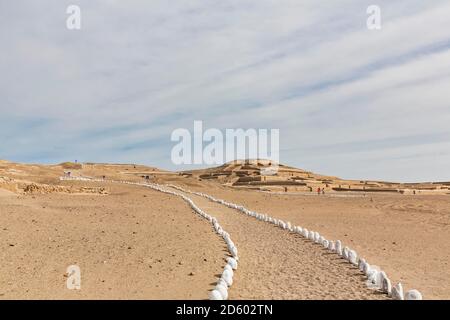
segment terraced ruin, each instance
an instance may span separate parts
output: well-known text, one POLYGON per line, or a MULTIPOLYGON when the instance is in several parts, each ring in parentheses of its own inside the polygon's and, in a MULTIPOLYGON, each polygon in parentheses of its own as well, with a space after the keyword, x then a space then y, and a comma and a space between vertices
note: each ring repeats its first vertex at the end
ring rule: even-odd
POLYGON ((401 183, 365 180, 347 180, 332 176, 323 175, 300 169, 280 164, 273 170, 275 164, 268 160, 238 160, 230 162, 218 167, 208 169, 187 171, 183 172, 182 175, 197 177, 198 179, 205 180, 216 181, 226 186, 230 186, 238 188, 246 188, 264 191, 293 192, 315 192, 319 189, 324 192, 339 192, 346 193, 350 192, 359 193, 377 193, 381 192, 390 193, 413 194, 450 194, 450 182, 401 183))

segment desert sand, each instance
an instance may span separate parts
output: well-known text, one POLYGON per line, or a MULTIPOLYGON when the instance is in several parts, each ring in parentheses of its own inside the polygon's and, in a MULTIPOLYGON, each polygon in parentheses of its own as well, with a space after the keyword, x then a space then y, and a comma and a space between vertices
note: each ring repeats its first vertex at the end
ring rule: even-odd
POLYGON ((0 235, 2 247, 1 254, 0 298, 7 299, 168 299, 202 299, 206 297, 215 273, 221 269, 223 263, 217 253, 224 250, 222 242, 210 231, 210 226, 190 212, 189 207, 180 200, 160 193, 124 186, 109 185, 109 196, 50 194, 27 196, 1 196, 0 235), (78 265, 81 269, 81 290, 67 290, 66 285, 66 268, 70 265, 78 265))
MULTIPOLYGON (((246 188, 231 185, 227 180, 200 178, 205 172, 176 174, 144 166, 93 164, 66 164, 51 166, 25 165, 2 161, 0 165, 0 244, 4 248, 0 252, 0 299, 206 299, 222 271, 228 254, 224 242, 214 232, 210 224, 201 218, 180 198, 139 186, 108 182, 60 181, 59 177, 70 171, 72 177, 80 176, 144 182, 169 183, 215 196, 317 231, 331 240, 340 239, 369 261, 385 270, 394 283, 401 282, 407 290, 419 289, 426 299, 450 299, 450 249, 445 244, 450 241, 450 197, 444 193, 418 195, 395 193, 327 192, 323 195, 293 189, 283 193, 284 189, 246 188), (81 268, 81 290, 66 289, 66 268, 73 263, 81 268)), ((229 292, 231 299, 387 299, 386 295, 367 287, 365 278, 359 270, 320 246, 297 235, 256 220, 199 196, 186 194, 203 210, 215 217, 230 234, 239 250, 239 268, 235 271, 234 283, 229 292)))

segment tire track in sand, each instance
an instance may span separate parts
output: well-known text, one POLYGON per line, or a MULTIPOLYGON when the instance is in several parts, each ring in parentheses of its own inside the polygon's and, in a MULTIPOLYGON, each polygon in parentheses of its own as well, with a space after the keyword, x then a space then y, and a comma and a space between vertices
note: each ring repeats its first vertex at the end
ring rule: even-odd
POLYGON ((178 190, 178 192, 190 197, 200 208, 217 218, 221 224, 230 234, 239 249, 239 271, 235 276, 235 283, 230 294, 230 299, 386 299, 386 295, 366 287, 365 278, 361 272, 343 259, 314 243, 296 234, 292 234, 274 226, 254 219, 239 213, 232 209, 210 201, 200 196, 186 193, 178 190))

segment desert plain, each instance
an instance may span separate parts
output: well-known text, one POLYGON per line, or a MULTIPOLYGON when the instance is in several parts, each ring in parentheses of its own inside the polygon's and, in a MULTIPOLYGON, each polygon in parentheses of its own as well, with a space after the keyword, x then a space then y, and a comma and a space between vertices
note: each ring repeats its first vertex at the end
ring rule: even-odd
MULTIPOLYGON (((0 299, 207 299, 223 269, 228 255, 227 247, 209 223, 196 214, 188 204, 179 197, 136 185, 123 184, 115 181, 155 183, 176 192, 170 185, 210 195, 318 232, 328 239, 341 241, 388 274, 393 284, 401 282, 405 290, 418 289, 425 299, 450 299, 450 182, 406 184, 374 181, 354 181, 321 175, 281 165, 276 175, 266 176, 263 171, 271 164, 257 161, 237 161, 220 167, 186 172, 170 172, 147 166, 128 164, 63 163, 55 165, 21 164, 0 160, 0 299), (67 268, 75 264, 81 269, 81 288, 73 291, 67 288, 67 268), (60 180, 64 177, 88 177, 96 180, 60 180)), ((390 299, 384 294, 367 286, 367 280, 359 269, 321 246, 296 234, 257 220, 198 195, 177 191, 191 198, 198 207, 217 219, 233 240, 239 251, 238 269, 234 273, 234 282, 229 291, 229 299, 390 299)))

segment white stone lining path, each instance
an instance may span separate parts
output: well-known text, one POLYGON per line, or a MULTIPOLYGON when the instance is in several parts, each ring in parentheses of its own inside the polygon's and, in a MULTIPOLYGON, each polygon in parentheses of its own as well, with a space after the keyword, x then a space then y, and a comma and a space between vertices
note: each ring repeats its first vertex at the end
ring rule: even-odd
MULTIPOLYGON (((350 263, 358 267, 361 272, 367 277, 367 285, 371 288, 379 290, 395 300, 422 300, 422 296, 420 292, 416 290, 411 290, 404 294, 403 288, 401 282, 393 287, 386 273, 375 266, 371 265, 364 259, 358 256, 356 252, 348 247, 343 245, 340 240, 332 241, 326 239, 317 232, 298 226, 292 226, 290 222, 285 222, 267 215, 249 210, 243 206, 228 202, 222 199, 218 199, 205 193, 191 191, 172 184, 165 185, 182 192, 199 196, 206 198, 210 201, 215 202, 243 213, 260 221, 272 224, 294 234, 298 234, 320 245, 341 257, 350 263)), ((226 300, 228 297, 228 290, 233 283, 234 270, 237 270, 238 254, 237 249, 230 236, 220 225, 216 219, 205 212, 201 209, 188 197, 180 193, 164 189, 162 185, 147 183, 140 183, 125 181, 98 179, 83 177, 60 177, 60 180, 72 180, 102 182, 111 182, 148 187, 161 192, 178 196, 188 203, 196 213, 209 221, 213 226, 215 232, 221 236, 224 240, 232 257, 229 257, 221 277, 216 286, 210 293, 209 298, 212 300, 226 300)))
POLYGON ((247 209, 243 206, 228 202, 222 199, 217 199, 210 195, 199 192, 190 191, 175 185, 169 184, 168 186, 183 192, 192 194, 206 198, 213 202, 219 203, 225 206, 236 210, 260 221, 270 223, 290 232, 298 234, 318 244, 322 245, 327 249, 343 258, 350 263, 358 267, 361 272, 367 277, 367 285, 371 288, 379 290, 395 300, 422 300, 422 296, 420 292, 416 290, 410 290, 404 294, 402 283, 392 286, 391 282, 386 273, 375 266, 371 266, 364 258, 358 256, 356 252, 348 247, 343 245, 340 240, 334 241, 327 240, 317 232, 298 226, 292 226, 290 222, 285 222, 282 220, 273 218, 266 214, 257 213, 247 209))
POLYGON ((220 225, 217 219, 202 210, 188 197, 183 194, 164 189, 160 184, 140 183, 125 181, 121 181, 98 179, 83 177, 60 177, 60 180, 67 180, 101 182, 110 182, 147 187, 160 192, 173 195, 180 197, 191 206, 192 209, 203 218, 209 221, 212 225, 216 233, 222 237, 226 244, 231 257, 227 257, 227 263, 225 266, 221 276, 218 281, 215 288, 209 293, 209 299, 214 300, 228 300, 228 289, 232 286, 233 282, 234 271, 237 270, 238 260, 238 251, 230 236, 220 225))

